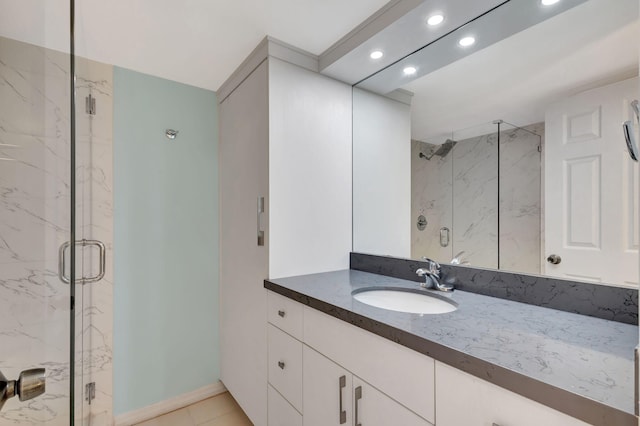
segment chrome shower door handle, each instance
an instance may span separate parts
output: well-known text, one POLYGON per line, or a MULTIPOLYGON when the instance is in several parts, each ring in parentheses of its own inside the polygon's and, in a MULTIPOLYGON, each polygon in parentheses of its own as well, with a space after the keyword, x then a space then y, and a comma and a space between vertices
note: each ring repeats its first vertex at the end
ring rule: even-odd
MULTIPOLYGON (((76 245, 83 247, 92 246, 98 247, 99 251, 99 270, 98 274, 92 277, 82 277, 78 282, 82 284, 97 282, 101 280, 104 277, 106 269, 106 247, 101 241, 95 240, 88 240, 85 239, 76 241, 76 245)), ((58 274, 61 281, 67 284, 70 284, 70 279, 66 274, 66 254, 67 250, 71 245, 71 241, 67 241, 61 245, 59 249, 59 255, 58 274)))

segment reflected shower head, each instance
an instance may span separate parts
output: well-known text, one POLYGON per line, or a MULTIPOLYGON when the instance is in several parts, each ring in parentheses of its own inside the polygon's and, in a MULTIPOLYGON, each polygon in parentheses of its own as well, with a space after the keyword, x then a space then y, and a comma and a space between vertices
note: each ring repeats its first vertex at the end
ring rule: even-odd
POLYGON ((419 156, 420 158, 424 158, 427 160, 431 160, 434 156, 438 156, 444 158, 451 150, 457 142, 451 139, 447 139, 444 143, 439 146, 436 150, 429 155, 426 155, 420 151, 419 156))

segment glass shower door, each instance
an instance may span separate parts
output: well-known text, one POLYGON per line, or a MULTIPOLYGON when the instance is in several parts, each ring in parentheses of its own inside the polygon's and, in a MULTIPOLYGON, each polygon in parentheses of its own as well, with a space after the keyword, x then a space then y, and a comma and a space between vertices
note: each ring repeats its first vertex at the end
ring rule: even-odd
MULTIPOLYGON (((68 425, 73 423, 75 395, 72 384, 74 380, 72 338, 74 334, 72 288, 59 277, 59 249, 65 243, 73 240, 71 209, 73 198, 71 127, 70 110, 70 55, 45 46, 66 50, 68 46, 68 22, 63 13, 53 13, 45 2, 14 2, 4 7, 0 21, 0 373, 0 425, 68 425)), ((72 254, 71 247, 65 251, 68 281, 72 254)))

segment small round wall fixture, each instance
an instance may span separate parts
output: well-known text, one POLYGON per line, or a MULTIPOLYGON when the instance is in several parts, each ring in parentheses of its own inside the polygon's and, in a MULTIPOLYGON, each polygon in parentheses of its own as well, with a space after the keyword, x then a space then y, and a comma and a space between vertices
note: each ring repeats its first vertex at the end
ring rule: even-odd
POLYGON ((165 132, 166 137, 171 140, 172 140, 176 139, 177 135, 179 132, 179 131, 172 129, 166 129, 165 132))
POLYGON ((549 6, 557 3, 561 0, 541 0, 541 4, 544 6, 549 6))
POLYGON ((379 50, 375 50, 370 53, 370 58, 376 60, 374 59, 379 59, 383 57, 384 56, 383 52, 379 50))

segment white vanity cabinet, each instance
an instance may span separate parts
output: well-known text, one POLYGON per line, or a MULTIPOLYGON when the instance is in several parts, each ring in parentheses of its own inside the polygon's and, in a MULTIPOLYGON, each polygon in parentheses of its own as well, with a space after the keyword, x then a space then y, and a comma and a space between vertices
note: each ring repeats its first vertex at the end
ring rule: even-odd
POLYGON ((434 360, 272 292, 267 292, 268 310, 268 417, 270 426, 297 425, 301 418, 304 426, 358 425, 367 426, 431 426, 434 418, 434 360))
POLYGON ((584 422, 464 372, 336 318, 268 290, 269 390, 269 426, 388 426, 392 425, 411 426, 587 426, 584 422))
POLYGON ((303 314, 302 305, 292 300, 275 293, 267 291, 267 332, 268 348, 267 359, 268 381, 267 403, 268 425, 273 426, 302 426, 303 390, 303 351, 302 334, 303 314))
POLYGON ((303 402, 305 409, 303 426, 330 426, 353 425, 352 402, 352 387, 353 379, 351 373, 314 350, 305 345, 303 351, 304 366, 303 377, 303 402))
POLYGON ((437 426, 538 426, 586 426, 586 423, 512 392, 442 363, 436 361, 436 400, 437 426))
POLYGON ((304 366, 303 381, 303 396, 305 411, 303 422, 303 426, 338 426, 342 425, 383 426, 395 425, 412 426, 430 426, 428 422, 361 379, 316 351, 305 345, 303 351, 304 366))
POLYGON ((290 404, 282 395, 270 385, 268 385, 268 425, 273 426, 303 426, 303 422, 302 415, 294 408, 290 404))

